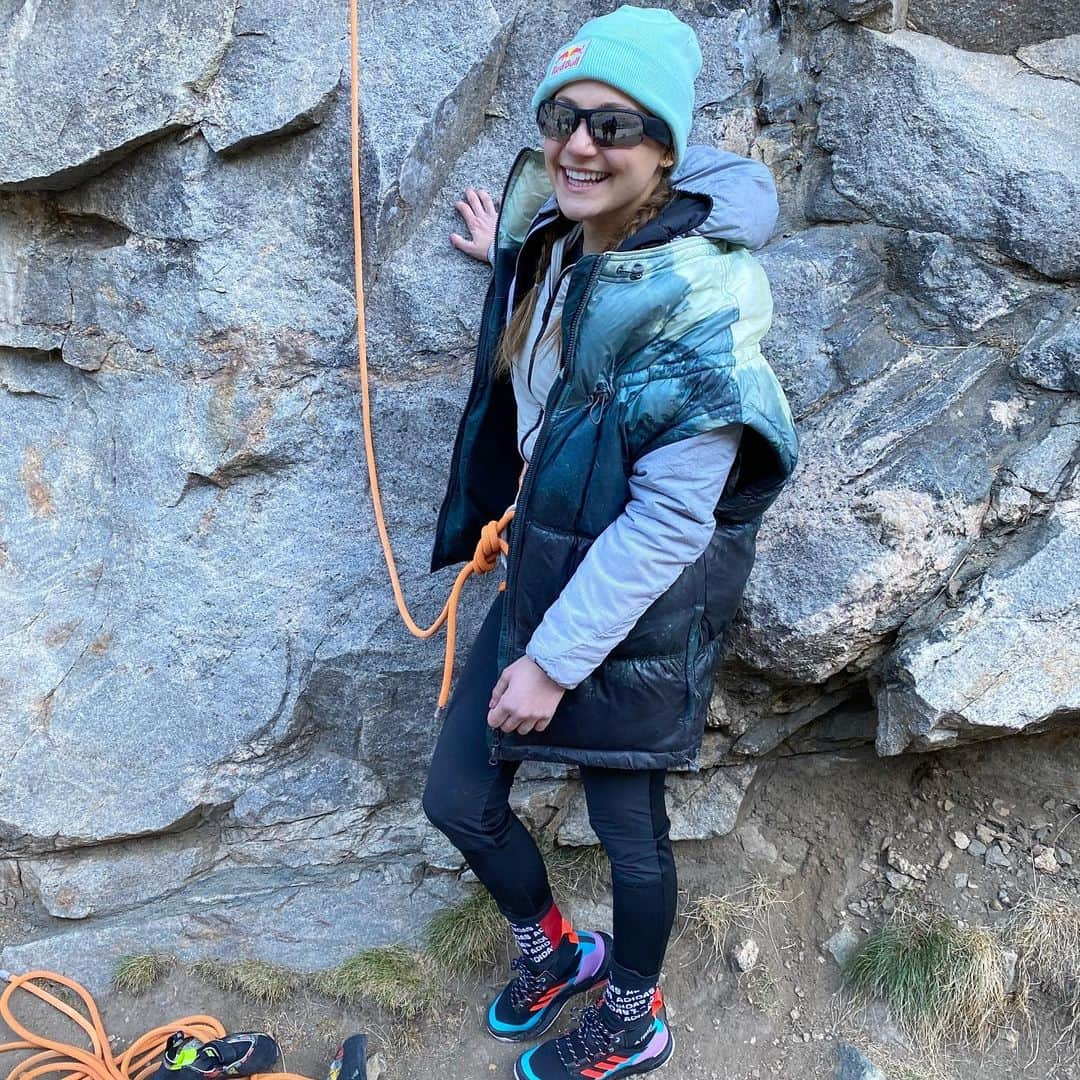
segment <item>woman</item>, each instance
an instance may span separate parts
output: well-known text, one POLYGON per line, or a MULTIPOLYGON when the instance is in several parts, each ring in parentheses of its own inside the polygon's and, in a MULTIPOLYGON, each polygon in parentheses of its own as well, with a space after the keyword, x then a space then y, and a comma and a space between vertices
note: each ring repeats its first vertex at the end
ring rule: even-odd
POLYGON ((700 745, 715 668, 752 564, 759 520, 795 467, 796 440, 785 396, 757 347, 772 318, 768 281, 746 247, 764 243, 775 219, 775 195, 765 167, 722 151, 686 146, 701 55, 693 31, 667 11, 625 7, 589 22, 553 58, 533 99, 544 152, 522 151, 510 172, 497 221, 490 195, 470 191, 462 212, 472 237, 451 237, 458 249, 493 262, 472 387, 459 430, 434 547, 433 570, 471 557, 482 526, 516 500, 507 561, 507 585, 486 617, 451 699, 433 758, 423 803, 430 819, 454 842, 508 919, 521 952, 513 978, 488 1009, 487 1026, 494 1038, 522 1042, 546 1032, 570 997, 606 981, 602 1000, 585 1010, 578 1029, 523 1053, 515 1067, 518 1080, 553 1080, 645 1073, 665 1064, 674 1048, 657 983, 676 908, 676 879, 663 793, 667 768, 692 765, 700 745), (525 758, 580 765, 591 822, 612 863, 613 935, 573 929, 554 903, 537 846, 507 804, 516 768, 525 758))

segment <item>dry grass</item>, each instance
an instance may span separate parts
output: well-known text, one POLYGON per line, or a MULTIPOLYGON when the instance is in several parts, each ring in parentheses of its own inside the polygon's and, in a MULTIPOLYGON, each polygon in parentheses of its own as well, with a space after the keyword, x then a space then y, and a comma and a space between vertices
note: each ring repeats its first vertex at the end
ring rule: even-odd
POLYGON ((436 913, 428 923, 425 932, 425 947, 428 955, 451 974, 461 976, 485 971, 493 967, 501 956, 507 954, 510 938, 507 924, 487 890, 478 887, 464 901, 436 913))
POLYGON ((171 970, 176 965, 176 958, 168 954, 153 952, 145 954, 129 954, 122 957, 115 964, 112 975, 112 985, 117 991, 137 996, 146 992, 171 970))
POLYGON ((1009 922, 1008 937, 1019 953, 1021 973, 1024 978, 1063 1004, 1069 1016, 1065 1034, 1076 1033, 1080 1024, 1080 906, 1068 900, 1030 895, 1019 901, 1009 922))
POLYGON ((594 895, 600 886, 608 877, 609 865, 604 849, 598 845, 583 847, 550 844, 542 848, 552 890, 557 896, 594 895))
POLYGON ((741 988, 745 992, 747 1002, 756 1010, 774 1022, 781 1022, 787 1011, 780 988, 781 980, 774 970, 766 964, 758 963, 748 972, 741 976, 740 981, 741 988))
POLYGON ((312 989, 347 1004, 375 1003, 403 1019, 412 1019, 430 1010, 437 998, 437 986, 430 963, 424 955, 401 945, 389 945, 362 950, 336 967, 317 974, 311 980, 312 989))
POLYGON ((278 1006, 272 1007, 257 1014, 246 1013, 243 1027, 247 1029, 272 1033, 279 1046, 281 1069, 289 1073, 289 1060, 294 1053, 305 1053, 319 1061, 330 1062, 344 1038, 339 1021, 326 1010, 316 1010, 310 996, 305 994, 278 1006))
POLYGON ((419 1025, 402 1019, 396 1019, 382 1026, 373 1019, 366 1021, 371 1047, 377 1047, 379 1052, 369 1055, 368 1064, 368 1075, 386 1077, 386 1059, 405 1065, 404 1059, 409 1055, 421 1052, 425 1046, 424 1035, 419 1025))
POLYGON ((692 899, 683 912, 688 928, 710 954, 709 964, 719 962, 723 957, 729 935, 736 930, 748 932, 761 928, 772 940, 770 914, 777 904, 784 903, 778 889, 761 876, 746 885, 725 895, 709 894, 692 899))
POLYGON ((208 959, 195 962, 191 968, 193 974, 224 991, 238 993, 259 1004, 270 1005, 280 1004, 304 984, 304 977, 297 972, 260 960, 245 960, 232 962, 208 959))
POLYGON ((730 932, 735 928, 748 928, 751 922, 751 908, 747 902, 731 894, 720 896, 709 895, 694 898, 683 912, 697 935, 710 946, 716 958, 722 955, 730 932))
POLYGON ((884 1072, 889 1080, 957 1080, 956 1074, 950 1070, 940 1054, 928 1055, 903 1055, 896 1048, 874 1045, 868 1054, 877 1066, 884 1072))
POLYGON ((1006 1021, 1009 1013, 1008 964, 1001 943, 993 933, 981 927, 963 927, 947 917, 899 913, 865 940, 843 969, 846 984, 864 999, 882 999, 918 1047, 932 1050, 950 1040, 985 1046, 1006 1021))

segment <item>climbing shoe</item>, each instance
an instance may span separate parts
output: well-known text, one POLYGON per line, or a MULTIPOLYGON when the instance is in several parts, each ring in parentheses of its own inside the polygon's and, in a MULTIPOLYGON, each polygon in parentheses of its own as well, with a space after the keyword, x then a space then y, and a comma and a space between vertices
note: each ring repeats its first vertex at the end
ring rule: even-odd
POLYGON ((367 1046, 367 1035, 359 1034, 348 1037, 338 1051, 328 1073, 327 1080, 366 1080, 367 1074, 366 1064, 367 1046))
POLYGON ((539 1036, 553 1024, 570 998, 594 987, 606 980, 611 961, 612 940, 607 934, 568 930, 548 963, 538 967, 519 956, 511 964, 518 973, 491 1004, 487 1014, 487 1030, 497 1040, 510 1042, 525 1041, 539 1036))
POLYGON ((646 1073, 665 1066, 673 1051, 673 1037, 664 1017, 662 997, 658 989, 648 1014, 641 1020, 619 1029, 609 1026, 618 1019, 599 1002, 585 1008, 578 1028, 527 1051, 515 1062, 515 1080, 604 1080, 646 1073))
POLYGON ((152 1080, 224 1080, 228 1078, 243 1077, 270 1071, 278 1061, 280 1052, 276 1041, 267 1033, 241 1033, 231 1034, 205 1043, 178 1030, 168 1039, 161 1064, 152 1080))

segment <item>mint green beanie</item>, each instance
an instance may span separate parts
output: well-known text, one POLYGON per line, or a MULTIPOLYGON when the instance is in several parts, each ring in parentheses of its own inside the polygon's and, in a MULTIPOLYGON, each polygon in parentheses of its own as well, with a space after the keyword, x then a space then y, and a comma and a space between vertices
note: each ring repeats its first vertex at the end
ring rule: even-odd
POLYGON ((556 94, 561 87, 580 80, 596 80, 607 84, 634 98, 650 113, 665 121, 673 135, 676 164, 682 159, 693 117, 694 83, 703 63, 695 31, 667 10, 623 5, 612 13, 587 21, 570 41, 559 48, 547 67, 545 76, 533 96, 531 105, 534 116, 541 101, 556 94))

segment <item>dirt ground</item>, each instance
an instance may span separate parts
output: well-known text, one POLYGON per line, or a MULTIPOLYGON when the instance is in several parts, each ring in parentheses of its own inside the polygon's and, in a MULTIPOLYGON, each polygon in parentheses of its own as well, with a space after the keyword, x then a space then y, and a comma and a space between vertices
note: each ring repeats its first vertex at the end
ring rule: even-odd
MULTIPOLYGON (((971 924, 1000 925, 1025 891, 1080 898, 1080 731, 985 743, 962 750, 881 760, 868 748, 841 755, 808 755, 779 759, 758 774, 736 833, 718 840, 676 845, 683 907, 702 894, 733 894, 761 876, 779 892, 765 920, 748 930, 734 929, 728 945, 753 936, 760 951, 752 970, 736 974, 726 955, 714 959, 682 917, 668 956, 664 985, 677 1049, 663 1076, 702 1080, 780 1077, 813 1080, 835 1076, 837 1042, 859 1045, 893 1080, 937 1077, 880 1007, 857 1008, 841 989, 839 965, 823 944, 845 925, 858 936, 880 924, 898 900, 942 910, 971 924), (956 847, 957 829, 972 837, 992 831, 1010 866, 987 866, 985 857, 956 847), (1052 845, 1064 861, 1053 874, 1034 869, 1031 849, 1039 842, 1052 845), (915 866, 915 876, 894 869, 915 866)), ((99 1001, 117 1049, 145 1029, 193 1013, 212 1013, 233 1030, 260 1028, 272 1031, 283 1045, 289 1070, 322 1078, 337 1045, 348 1033, 366 1031, 379 1057, 371 1079, 510 1077, 518 1048, 494 1042, 481 1030, 482 1009, 507 975, 452 986, 449 1006, 436 1018, 406 1025, 372 1009, 349 1009, 304 993, 276 1008, 260 1008, 179 973, 138 999, 112 993, 99 1001)), ((1047 1080, 1080 1078, 1076 1045, 1059 1039, 1064 1019, 1053 1003, 1036 994, 1032 1002, 1033 1026, 1002 1031, 985 1053, 948 1047, 943 1063, 956 1080, 987 1076, 1047 1080)), ((610 901, 602 884, 593 896, 563 898, 580 927, 610 928, 610 901)), ((28 931, 14 912, 0 911, 0 940, 17 940, 28 931)), ((567 1010, 554 1031, 571 1026, 581 1006, 567 1010)))

